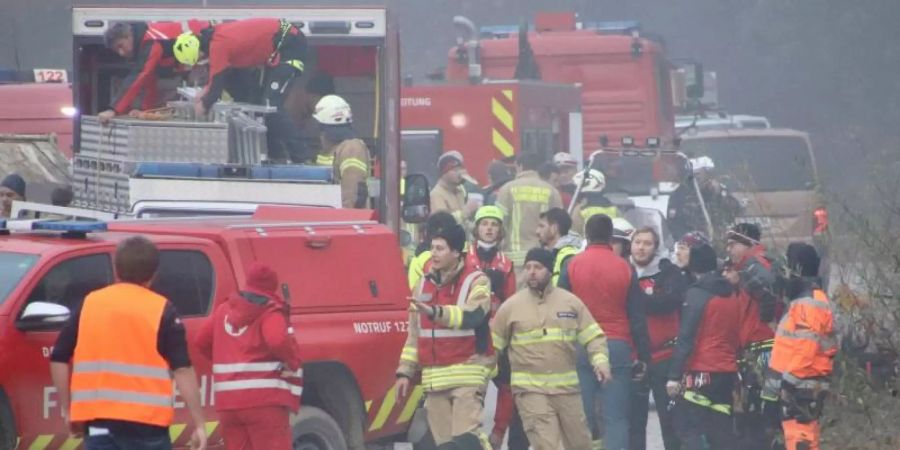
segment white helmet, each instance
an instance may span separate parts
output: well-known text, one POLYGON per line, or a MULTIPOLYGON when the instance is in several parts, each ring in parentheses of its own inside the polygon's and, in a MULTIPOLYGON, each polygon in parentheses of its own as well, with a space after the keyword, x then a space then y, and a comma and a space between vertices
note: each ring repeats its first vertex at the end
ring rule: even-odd
POLYGON ((587 176, 587 180, 584 180, 584 171, 577 172, 573 177, 573 183, 577 186, 581 186, 581 192, 602 192, 605 187, 605 177, 601 171, 594 169, 589 169, 587 176))
POLYGON ((630 242, 631 236, 635 230, 634 226, 627 220, 620 217, 612 218, 613 230, 613 239, 621 239, 630 242))
POLYGON ((715 168, 715 164, 711 158, 706 156, 695 158, 690 160, 691 167, 694 174, 700 173, 701 171, 705 171, 711 170, 715 168))
POLYGON ((352 123, 352 113, 350 105, 341 97, 334 95, 327 95, 319 100, 316 105, 313 117, 320 123, 324 125, 343 125, 352 123))
POLYGON ((553 164, 558 167, 561 166, 573 166, 577 167, 578 162, 574 156, 569 153, 562 152, 556 153, 553 157, 553 164))

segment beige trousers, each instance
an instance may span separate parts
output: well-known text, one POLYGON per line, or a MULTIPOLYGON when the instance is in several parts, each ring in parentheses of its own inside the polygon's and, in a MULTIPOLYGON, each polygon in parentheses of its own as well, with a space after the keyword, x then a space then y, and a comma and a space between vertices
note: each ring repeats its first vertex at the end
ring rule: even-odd
POLYGON ((535 450, 558 450, 562 448, 569 450, 591 450, 591 437, 583 409, 580 393, 550 395, 535 393, 516 393, 515 402, 531 446, 535 450))

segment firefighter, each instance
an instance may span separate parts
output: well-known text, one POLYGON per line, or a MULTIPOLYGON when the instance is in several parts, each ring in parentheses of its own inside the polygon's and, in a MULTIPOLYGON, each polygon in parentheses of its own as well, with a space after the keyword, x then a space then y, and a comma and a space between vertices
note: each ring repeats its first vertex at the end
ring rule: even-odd
POLYGON ((616 217, 612 219, 613 227, 613 234, 611 240, 611 246, 615 254, 619 255, 623 258, 628 259, 631 257, 631 237, 635 230, 632 224, 625 219, 616 217))
POLYGON ((819 438, 819 419, 829 387, 829 377, 832 371, 833 359, 837 351, 837 345, 830 303, 825 293, 817 284, 820 259, 814 247, 804 243, 791 243, 787 251, 787 266, 789 273, 786 290, 790 303, 789 309, 778 325, 770 361, 766 388, 778 393, 782 403, 782 424, 787 450, 817 450, 819 438))
POLYGON ((442 154, 438 160, 438 166, 441 176, 430 194, 431 204, 431 211, 447 211, 452 214, 456 221, 464 227, 468 229, 468 222, 476 212, 479 206, 475 200, 467 200, 467 192, 463 186, 466 182, 465 176, 464 159, 460 152, 453 150, 442 154))
POLYGON ((115 23, 108 28, 104 36, 107 48, 133 64, 131 70, 124 80, 122 92, 112 103, 109 109, 99 113, 98 118, 101 123, 107 123, 115 116, 129 113, 136 98, 142 94, 141 109, 146 110, 158 106, 157 87, 158 76, 168 71, 173 73, 177 65, 172 49, 172 44, 182 32, 190 32, 197 35, 211 26, 210 21, 190 20, 185 22, 115 23))
MULTIPOLYGON (((649 409, 649 398, 651 391, 656 405, 665 405, 669 401, 665 387, 670 363, 679 329, 679 311, 684 301, 688 285, 688 281, 679 268, 667 259, 660 256, 660 237, 653 227, 643 227, 631 233, 630 262, 636 271, 639 286, 646 296, 644 304, 650 341, 651 360, 645 378, 636 385, 633 393, 632 412, 630 422, 630 448, 634 450, 644 450, 646 446, 646 431, 649 409)), ((662 407, 657 409, 663 440, 666 450, 674 450, 680 447, 668 409, 662 407)))
POLYGON ((682 310, 677 341, 668 372, 667 392, 674 402, 672 415, 677 433, 685 450, 721 450, 735 448, 735 438, 732 423, 732 395, 737 373, 736 359, 739 348, 740 303, 731 284, 717 272, 717 259, 714 249, 706 243, 690 249, 689 269, 697 280, 688 289, 682 310))
POLYGON ((426 394, 425 407, 431 432, 438 447, 463 449, 490 448, 487 436, 480 432, 484 393, 496 360, 490 340, 491 292, 488 278, 467 261, 464 252, 466 233, 462 226, 454 224, 438 230, 431 240, 432 255, 429 273, 419 283, 414 293, 415 298, 410 306, 408 336, 400 358, 395 389, 400 397, 405 397, 409 392, 411 380, 421 368, 422 374, 422 385, 426 394))
POLYGON ((538 239, 535 234, 541 214, 552 208, 560 208, 562 204, 559 192, 548 183, 540 179, 536 171, 542 162, 541 156, 533 153, 522 153, 518 159, 518 173, 515 179, 505 184, 497 194, 497 205, 503 208, 509 218, 505 226, 507 238, 504 243, 504 250, 518 267, 522 267, 525 255, 528 250, 539 245, 538 239))
POLYGON ((577 344, 586 347, 592 369, 592 377, 602 383, 611 380, 608 352, 604 333, 587 308, 576 296, 563 289, 556 288, 551 281, 554 260, 552 252, 545 249, 536 248, 529 251, 526 257, 527 288, 518 292, 500 307, 491 327, 495 349, 508 351, 512 373, 512 384, 516 405, 520 413, 532 448, 539 450, 556 450, 562 448, 577 450, 591 449, 591 439, 579 393, 579 378, 576 370, 577 344))
MULTIPOLYGON (((504 215, 501 209, 495 206, 483 206, 476 212, 473 236, 474 240, 467 253, 467 262, 486 275, 490 282, 492 294, 492 311, 496 312, 500 305, 516 291, 516 281, 512 263, 500 250, 503 237, 503 225, 504 215)), ((511 429, 510 448, 527 448, 528 444, 518 417, 513 418, 513 408, 509 376, 509 363, 505 354, 498 355, 499 374, 493 379, 498 390, 497 406, 495 411, 494 426, 490 439, 492 447, 499 448, 507 429, 511 423, 516 424, 511 429)))
POLYGON ((727 225, 733 223, 741 209, 741 204, 713 174, 715 165, 712 159, 704 156, 690 160, 692 173, 672 194, 669 200, 667 217, 671 231, 676 236, 684 234, 693 230, 706 230, 707 226, 704 214, 694 184, 695 178, 716 236, 721 236, 727 225))
POLYGON ((502 186, 513 179, 514 175, 502 161, 492 161, 488 167, 488 176, 490 184, 482 189, 485 195, 485 205, 494 205, 496 202, 496 196, 502 186))
POLYGON ((571 219, 563 208, 552 208, 540 214, 536 233, 542 247, 553 252, 554 258, 552 281, 554 285, 558 285, 559 276, 565 269, 572 257, 579 252, 583 244, 583 240, 581 236, 571 231, 571 219))
POLYGON ((195 341, 199 352, 212 362, 213 388, 216 394, 215 406, 222 425, 226 448, 230 450, 244 450, 286 449, 293 448, 289 414, 298 412, 302 390, 302 374, 299 348, 289 321, 289 305, 279 296, 280 287, 277 274, 267 264, 255 263, 248 268, 246 281, 242 290, 231 295, 201 327, 195 341))
POLYGON ((430 250, 432 238, 443 228, 457 224, 453 216, 448 211, 438 211, 432 213, 426 221, 424 233, 424 238, 418 245, 415 252, 415 255, 410 262, 408 270, 408 280, 410 291, 414 290, 425 273, 427 263, 431 260, 431 250, 430 250))
POLYGON ((741 383, 738 394, 740 407, 736 414, 737 429, 740 437, 740 447, 746 449, 769 448, 780 430, 778 414, 777 396, 763 396, 762 388, 773 343, 775 321, 779 299, 776 293, 776 278, 772 270, 772 263, 766 256, 766 248, 760 243, 761 233, 757 224, 739 223, 728 232, 726 246, 733 269, 728 271, 737 283, 742 310, 740 333, 742 349, 740 360, 741 383))
POLYGON ((290 82, 302 74, 307 50, 307 39, 299 29, 286 20, 271 18, 252 18, 219 24, 199 34, 188 32, 179 35, 172 47, 175 58, 181 63, 190 66, 196 65, 203 54, 209 58, 209 82, 203 96, 197 99, 194 109, 198 116, 204 116, 221 95, 233 70, 260 67, 264 67, 263 88, 263 99, 268 105, 277 108, 276 113, 266 115, 268 158, 273 161, 284 161, 303 162, 313 159, 301 138, 297 128, 284 108, 284 102, 290 82))
POLYGON ((578 170, 578 162, 572 154, 563 152, 554 154, 553 163, 557 168, 559 172, 559 189, 564 206, 564 208, 568 208, 570 204, 576 188, 573 178, 578 170))
POLYGON ((628 449, 629 412, 631 401, 632 377, 641 378, 650 359, 649 340, 642 296, 635 271, 626 260, 614 253, 610 244, 613 231, 612 219, 604 214, 598 214, 588 219, 586 227, 588 246, 584 251, 574 257, 560 276, 559 286, 572 292, 583 301, 594 317, 607 334, 612 374, 612 381, 602 386, 594 378, 586 355, 580 356, 578 369, 585 409, 597 445, 612 450, 628 449), (594 396, 599 393, 601 398, 603 422, 604 426, 602 442, 594 410, 594 396), (632 357, 636 352, 637 360, 632 357))
POLYGON ((84 436, 86 450, 113 449, 172 449, 168 430, 174 418, 173 397, 173 381, 190 413, 194 428, 191 437, 191 448, 206 448, 207 439, 196 374, 192 366, 185 337, 185 328, 169 300, 148 289, 159 267, 159 251, 152 242, 141 236, 133 236, 122 241, 117 247, 114 262, 118 283, 93 292, 86 296, 79 311, 75 313, 59 334, 52 351, 50 368, 60 407, 71 434, 75 437, 84 436))
POLYGON ((0 218, 11 218, 12 204, 15 201, 25 201, 26 181, 19 175, 14 173, 6 176, 0 184, 0 218))
POLYGON ((320 135, 322 148, 333 156, 333 181, 341 186, 342 208, 368 208, 369 198, 367 184, 369 173, 369 151, 365 143, 356 136, 352 128, 353 117, 350 105, 341 97, 334 95, 324 96, 318 103, 313 116, 320 125, 321 129, 320 135))
POLYGON ((584 226, 588 219, 594 215, 599 214, 604 214, 614 219, 620 215, 618 209, 602 192, 605 187, 605 177, 601 171, 594 169, 589 169, 585 178, 585 171, 577 172, 572 179, 576 186, 581 186, 581 190, 575 207, 572 212, 572 217, 573 229, 579 233, 584 233, 584 226))

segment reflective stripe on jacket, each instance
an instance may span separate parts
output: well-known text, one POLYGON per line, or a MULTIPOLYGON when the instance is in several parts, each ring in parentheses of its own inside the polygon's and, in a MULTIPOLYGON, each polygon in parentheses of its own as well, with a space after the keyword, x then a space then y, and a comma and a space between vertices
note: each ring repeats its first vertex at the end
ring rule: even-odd
POLYGON ((505 230, 504 251, 519 268, 523 265, 527 251, 540 245, 536 232, 540 214, 554 207, 562 207, 562 201, 559 192, 551 185, 541 179, 536 171, 525 171, 518 174, 515 179, 503 185, 498 192, 496 204, 505 210, 507 219, 504 223, 505 230))
POLYGON ((71 421, 83 422, 99 419, 120 420, 165 427, 171 424, 173 417, 173 385, 168 365, 157 349, 159 327, 167 300, 146 288, 131 284, 119 283, 89 294, 84 301, 79 323, 77 342, 72 361, 71 392, 71 421))
POLYGON ((564 262, 569 258, 575 255, 579 252, 579 249, 571 246, 565 246, 556 250, 552 277, 551 281, 554 286, 557 286, 564 262))
POLYGON ((770 362, 770 369, 782 374, 783 379, 798 386, 804 379, 826 377, 832 373, 832 360, 838 349, 833 326, 833 316, 828 298, 822 290, 817 289, 812 292, 792 301, 787 312, 781 320, 776 331, 770 362))

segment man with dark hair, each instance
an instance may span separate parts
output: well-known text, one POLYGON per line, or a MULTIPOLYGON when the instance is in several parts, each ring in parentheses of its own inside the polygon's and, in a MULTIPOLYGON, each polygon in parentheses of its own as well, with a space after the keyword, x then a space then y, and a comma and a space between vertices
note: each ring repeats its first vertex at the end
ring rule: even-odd
POLYGON ((98 117, 101 123, 108 123, 113 117, 131 112, 135 99, 142 94, 141 110, 151 109, 157 106, 157 83, 159 75, 168 71, 173 73, 178 64, 172 52, 172 44, 181 33, 189 31, 198 35, 211 26, 209 21, 190 20, 185 23, 177 22, 124 23, 120 22, 112 24, 105 33, 104 37, 107 48, 132 64, 132 69, 123 82, 123 90, 111 104, 109 109, 99 113, 98 117))
POLYGON ((505 184, 498 193, 496 204, 504 209, 509 219, 505 225, 507 238, 504 249, 509 257, 513 260, 517 267, 523 267, 524 257, 528 250, 539 245, 538 239, 534 232, 537 228, 540 214, 554 207, 561 208, 562 204, 559 192, 551 185, 541 179, 536 171, 543 161, 539 154, 524 153, 519 156, 518 165, 518 173, 515 179, 505 184))
POLYGON ((431 204, 431 211, 446 211, 453 215, 457 222, 467 228, 468 221, 473 217, 479 206, 476 202, 468 198, 467 192, 464 187, 465 163, 463 155, 458 151, 452 150, 444 153, 438 158, 438 166, 440 177, 430 194, 431 204))
POLYGON ((557 166, 550 162, 544 162, 538 169, 538 173, 541 179, 547 182, 553 186, 558 189, 559 187, 559 181, 560 171, 557 166))
POLYGON ((448 211, 433 211, 426 221, 424 229, 424 237, 416 248, 415 255, 411 261, 408 270, 408 280, 410 290, 414 289, 424 275, 426 263, 431 259, 431 242, 433 237, 443 228, 457 224, 455 219, 448 211))
POLYGON ((571 231, 571 219, 566 211, 561 208, 553 208, 541 214, 536 232, 542 247, 552 251, 554 255, 554 262, 552 278, 553 285, 558 285, 560 274, 564 272, 569 260, 581 249, 583 242, 581 236, 571 231))
POLYGON ((459 225, 453 224, 438 231, 431 239, 431 260, 427 275, 417 284, 409 311, 408 337, 402 351, 398 368, 395 389, 401 399, 410 393, 411 381, 421 369, 422 385, 426 393, 425 407, 431 432, 438 447, 448 445, 452 448, 490 448, 487 436, 481 432, 481 419, 484 395, 496 360, 490 338, 491 298, 490 282, 486 276, 465 259, 466 231, 459 225))
MULTIPOLYGON (((644 302, 650 341, 651 361, 645 379, 638 383, 633 394, 632 411, 630 423, 630 450, 646 450, 646 430, 649 408, 649 396, 652 391, 655 404, 660 406, 668 403, 666 384, 670 361, 679 329, 679 311, 683 303, 688 285, 688 280, 678 267, 659 254, 660 238, 654 227, 644 227, 636 230, 630 235, 630 261, 636 272, 640 288, 646 296, 644 302)), ((667 450, 677 450, 680 446, 672 424, 672 418, 667 408, 659 407, 657 411, 664 444, 667 450)))
POLYGON ((115 266, 119 282, 108 287, 90 293, 60 333, 51 353, 51 374, 58 393, 58 400, 71 433, 78 436, 85 435, 85 448, 89 450, 118 449, 168 450, 172 448, 168 428, 174 418, 172 377, 188 409, 193 423, 192 448, 205 448, 207 438, 196 375, 189 358, 184 327, 172 305, 164 298, 149 289, 159 265, 159 252, 152 242, 140 235, 123 240, 116 249, 115 266))
POLYGON ((488 167, 488 176, 490 184, 483 188, 485 195, 484 203, 487 205, 495 205, 497 194, 502 186, 514 178, 513 172, 509 170, 508 166, 501 161, 492 161, 488 167))
POLYGON ((11 214, 12 204, 15 201, 25 201, 26 185, 25 181, 19 174, 10 174, 4 178, 0 184, 0 218, 10 218, 11 214))
POLYGON ((54 206, 59 206, 66 207, 70 205, 73 199, 74 194, 71 186, 67 186, 63 187, 59 187, 54 189, 51 194, 51 204, 54 206))
POLYGON ((559 286, 569 290, 582 300, 606 333, 612 370, 612 380, 601 386, 593 375, 585 355, 579 360, 579 375, 586 414, 595 440, 600 440, 600 433, 594 410, 594 398, 596 393, 600 394, 602 406, 604 433, 602 440, 604 448, 619 450, 628 448, 629 413, 631 401, 632 376, 641 377, 650 360, 649 339, 641 292, 635 272, 625 259, 614 253, 610 243, 613 232, 613 221, 608 215, 598 214, 589 218, 585 227, 588 241, 587 248, 573 258, 560 278, 559 286), (632 355, 635 351, 639 360, 634 361, 632 355))
POLYGON ((681 320, 677 341, 668 372, 667 392, 676 402, 673 416, 677 433, 685 450, 722 450, 735 448, 735 438, 732 426, 732 395, 737 369, 736 361, 739 345, 738 331, 740 318, 740 304, 730 283, 717 272, 717 260, 715 252, 711 246, 704 244, 690 249, 689 269, 697 280, 687 291, 686 299, 681 311, 681 320))

